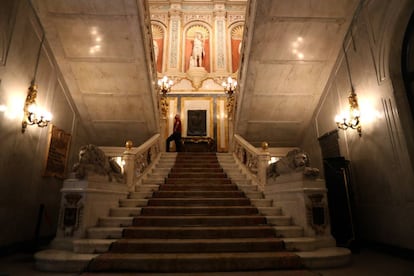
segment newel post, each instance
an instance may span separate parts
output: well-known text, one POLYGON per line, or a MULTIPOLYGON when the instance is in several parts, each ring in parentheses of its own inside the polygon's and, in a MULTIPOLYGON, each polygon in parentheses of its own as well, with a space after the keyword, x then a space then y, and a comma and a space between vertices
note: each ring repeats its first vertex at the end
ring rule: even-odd
POLYGON ((122 158, 124 162, 124 174, 126 179, 126 183, 128 191, 130 192, 134 191, 134 187, 135 185, 134 181, 135 163, 135 154, 132 150, 132 141, 127 141, 126 144, 126 149, 123 153, 123 157, 122 158))
POLYGON ((262 145, 262 151, 259 153, 258 158, 258 175, 257 173, 258 180, 262 188, 263 186, 263 189, 266 185, 267 176, 266 172, 270 158, 270 154, 268 151, 268 144, 267 142, 263 142, 262 145))

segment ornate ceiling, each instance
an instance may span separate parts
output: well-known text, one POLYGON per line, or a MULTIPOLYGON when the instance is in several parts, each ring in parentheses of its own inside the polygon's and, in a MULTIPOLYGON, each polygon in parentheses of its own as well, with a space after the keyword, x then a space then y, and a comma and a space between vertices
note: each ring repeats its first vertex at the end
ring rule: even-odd
MULTIPOLYGON (((174 13, 174 5, 202 7, 243 2, 249 3, 246 15, 246 30, 242 50, 242 63, 239 75, 240 90, 235 131, 253 143, 269 142, 270 146, 297 146, 319 101, 341 47, 343 38, 359 1, 355 0, 268 0, 236 1, 231 0, 191 1, 172 1, 150 0, 150 5, 172 8, 170 15, 174 13)), ((46 38, 56 58, 57 63, 83 123, 96 144, 113 146, 122 145, 126 139, 132 139, 139 144, 159 131, 159 117, 157 109, 157 95, 154 87, 157 77, 152 49, 149 10, 144 0, 32 0, 46 32, 46 38)))

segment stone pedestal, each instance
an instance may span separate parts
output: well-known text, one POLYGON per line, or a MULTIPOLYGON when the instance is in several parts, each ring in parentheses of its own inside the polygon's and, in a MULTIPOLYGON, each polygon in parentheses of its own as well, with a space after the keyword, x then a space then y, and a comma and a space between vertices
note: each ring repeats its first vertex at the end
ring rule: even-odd
POLYGON ((193 85, 196 90, 198 90, 201 86, 202 81, 205 80, 208 74, 204 67, 190 67, 187 72, 187 75, 190 80, 191 80, 193 85))
POLYGON ((292 217, 294 224, 303 227, 305 236, 310 237, 326 237, 331 236, 329 219, 329 215, 326 186, 324 179, 312 179, 304 176, 302 172, 281 175, 276 178, 268 178, 264 191, 265 197, 274 200, 275 206, 282 208, 284 215, 288 215, 292 217))
POLYGON ((127 188, 125 184, 114 182, 108 182, 107 176, 91 175, 85 180, 80 180, 75 178, 71 178, 64 181, 63 187, 61 191, 62 195, 59 216, 58 227, 56 237, 51 245, 52 248, 70 250, 72 249, 72 242, 74 239, 85 238, 87 229, 97 225, 99 217, 108 216, 110 208, 119 206, 119 199, 127 197, 127 188))

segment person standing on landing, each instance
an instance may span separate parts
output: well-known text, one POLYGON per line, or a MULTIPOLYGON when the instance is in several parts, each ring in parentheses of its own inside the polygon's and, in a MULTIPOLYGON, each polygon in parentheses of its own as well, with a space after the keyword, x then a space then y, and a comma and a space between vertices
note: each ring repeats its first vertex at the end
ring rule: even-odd
POLYGON ((182 127, 181 124, 180 115, 178 114, 177 113, 174 119, 173 133, 167 138, 166 143, 166 152, 169 152, 169 149, 170 143, 173 139, 174 140, 177 152, 181 151, 181 131, 182 127))

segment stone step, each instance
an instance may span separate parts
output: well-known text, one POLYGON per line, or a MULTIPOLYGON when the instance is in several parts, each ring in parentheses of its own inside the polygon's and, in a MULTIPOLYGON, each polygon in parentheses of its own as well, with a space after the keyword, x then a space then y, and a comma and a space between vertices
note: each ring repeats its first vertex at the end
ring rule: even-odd
POLYGON ((218 164, 212 163, 204 163, 198 162, 200 163, 193 163, 179 164, 178 163, 176 167, 188 169, 209 168, 222 169, 222 167, 217 163, 218 164))
POLYGON ((97 226, 100 227, 122 227, 131 226, 133 221, 133 217, 100 217, 98 220, 97 226))
POLYGON ((120 199, 119 202, 119 206, 122 207, 140 207, 147 206, 148 200, 149 199, 120 199))
POLYGON ((124 238, 156 238, 179 239, 201 239, 224 238, 236 238, 275 237, 275 230, 273 227, 266 225, 261 225, 259 226, 208 226, 210 227, 194 226, 168 227, 129 227, 124 229, 124 238))
POLYGON ((266 216, 267 223, 271 225, 278 226, 288 226, 292 225, 292 218, 289 216, 284 216, 281 215, 277 216, 266 216))
POLYGON ((330 236, 326 237, 305 237, 287 238, 283 238, 283 240, 285 244, 287 250, 292 251, 314 251, 321 248, 325 248, 334 247, 336 246, 336 242, 334 238, 330 236))
POLYGON ((303 232, 303 228, 299 226, 289 225, 291 226, 274 226, 274 228, 276 232, 276 236, 280 238, 285 238, 302 237, 304 233, 303 232))
POLYGON ((235 215, 258 215, 258 208, 251 206, 202 206, 182 206, 149 206, 147 207, 143 207, 141 213, 142 216, 167 216, 190 215, 198 215, 215 216, 220 215, 224 216, 235 215))
MULTIPOLYGON (((235 226, 247 226, 266 225, 266 219, 264 216, 256 215, 237 215, 229 216, 231 215, 202 216, 191 215, 182 216, 178 216, 168 215, 166 216, 138 216, 133 219, 133 225, 140 226, 146 226, 150 227, 154 226, 161 227, 177 227, 200 226, 226 226, 230 227, 235 226)), ((166 230, 165 233, 169 233, 166 230)), ((199 238, 203 238, 202 236, 199 238)))
POLYGON ((346 248, 336 247, 330 247, 326 248, 321 248, 313 251, 295 252, 301 259, 305 267, 314 269, 325 268, 331 268, 343 266, 348 265, 351 261, 351 254, 350 250, 346 248))
POLYGON ((221 172, 194 172, 192 173, 188 172, 170 172, 168 176, 168 178, 212 178, 227 178, 227 176, 225 173, 221 172))
POLYGON ((260 199, 264 198, 264 196, 262 192, 254 191, 247 191, 245 192, 244 192, 246 196, 250 199, 260 199))
POLYGON ((222 184, 218 185, 214 184, 164 184, 166 185, 161 185, 159 191, 237 191, 239 190, 237 185, 231 184, 222 184))
POLYGON ((111 217, 124 217, 133 216, 137 216, 141 214, 141 208, 137 207, 119 207, 115 208, 111 208, 109 213, 111 217))
POLYGON ((225 178, 193 178, 168 178, 166 179, 165 180, 165 184, 232 184, 232 180, 225 178))
POLYGON ((153 191, 149 191, 147 192, 133 192, 129 193, 128 198, 131 199, 146 199, 150 198, 153 194, 154 193, 155 193, 159 191, 151 192, 153 191))
POLYGON ((122 233, 124 228, 120 227, 92 227, 87 229, 87 238, 96 239, 117 239, 122 238, 122 233))
POLYGON ((245 194, 241 191, 157 191, 153 193, 153 198, 243 198, 245 194))
POLYGON ((224 173, 224 172, 222 168, 187 168, 173 167, 170 171, 170 173, 224 173))
POLYGON ((250 199, 251 202, 253 206, 258 207, 272 207, 273 205, 273 200, 271 199, 259 198, 261 199, 250 199))
POLYGON ((232 180, 232 182, 234 182, 239 189, 243 191, 258 191, 258 186, 256 185, 244 184, 240 184, 239 182, 232 180))
POLYGON ((97 272, 130 272, 132 271, 160 273, 185 272, 211 272, 218 271, 222 272, 229 271, 264 270, 275 269, 296 269, 301 266, 301 259, 295 254, 287 252, 232 252, 230 253, 201 253, 197 254, 189 253, 174 253, 168 254, 146 253, 107 253, 99 256, 91 261, 88 267, 88 271, 97 272))
POLYGON ((282 240, 274 238, 241 238, 235 239, 232 239, 120 239, 113 243, 111 248, 111 252, 118 253, 182 253, 196 253, 219 252, 257 252, 272 251, 274 252, 284 250, 284 245, 282 240))
MULTIPOLYGON (((246 198, 186 198, 153 198, 148 200, 148 206, 246 206, 250 205, 250 200, 246 198)), ((264 202, 266 205, 268 201, 264 202)))
MULTIPOLYGON (((142 184, 145 185, 160 185, 165 183, 165 181, 166 177, 164 177, 158 176, 160 177, 148 178, 142 179, 142 184)), ((140 186, 138 185, 137 185, 135 186, 140 186)))
POLYGON ((270 216, 281 216, 282 214, 282 209, 279 207, 258 207, 259 213, 263 215, 270 216))
POLYGON ((73 250, 75 253, 92 254, 103 253, 108 251, 112 243, 116 241, 116 239, 79 239, 73 241, 73 250))
POLYGON ((141 185, 135 185, 135 192, 152 192, 158 190, 160 185, 148 184, 144 183, 141 185))

